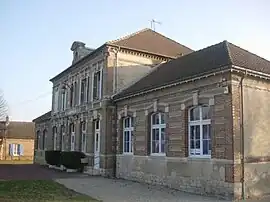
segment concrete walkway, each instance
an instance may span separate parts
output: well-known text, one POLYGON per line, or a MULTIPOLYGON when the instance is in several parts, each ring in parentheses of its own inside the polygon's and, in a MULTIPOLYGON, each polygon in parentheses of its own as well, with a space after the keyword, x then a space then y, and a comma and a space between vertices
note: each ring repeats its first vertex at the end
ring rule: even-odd
POLYGON ((224 200, 219 200, 215 198, 206 197, 197 195, 190 194, 158 186, 152 186, 129 181, 116 179, 118 180, 90 176, 83 178, 57 179, 56 181, 64 185, 68 188, 72 189, 76 191, 93 197, 98 199, 103 200, 103 202, 162 202, 229 202, 224 200))

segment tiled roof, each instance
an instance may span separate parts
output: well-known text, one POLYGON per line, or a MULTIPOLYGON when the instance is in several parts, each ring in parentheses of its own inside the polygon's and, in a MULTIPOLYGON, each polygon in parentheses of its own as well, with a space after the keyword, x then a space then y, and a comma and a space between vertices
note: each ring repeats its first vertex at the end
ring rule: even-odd
MULTIPOLYGON (((34 123, 30 122, 21 122, 11 121, 7 127, 4 128, 7 129, 6 138, 23 139, 34 139, 35 134, 34 127, 34 123)), ((0 125, 5 125, 5 123, 3 122, 1 122, 0 125)), ((0 133, 3 134, 4 132, 5 131, 1 131, 0 133)))
POLYGON ((37 123, 45 121, 50 119, 51 117, 51 111, 48 112, 38 117, 31 122, 33 122, 37 123))
POLYGON ((159 33, 147 28, 117 40, 111 41, 106 44, 109 44, 118 46, 146 52, 170 57, 176 57, 188 54, 189 53, 193 52, 193 50, 159 33))
POLYGON ((227 41, 222 42, 189 54, 170 61, 159 66, 151 73, 142 78, 137 82, 114 96, 114 99, 118 100, 117 99, 133 95, 134 94, 149 90, 167 85, 188 79, 193 77, 202 75, 206 73, 220 70, 222 68, 230 68, 226 66, 233 65, 238 66, 244 68, 257 71, 264 73, 270 74, 270 62, 227 41))

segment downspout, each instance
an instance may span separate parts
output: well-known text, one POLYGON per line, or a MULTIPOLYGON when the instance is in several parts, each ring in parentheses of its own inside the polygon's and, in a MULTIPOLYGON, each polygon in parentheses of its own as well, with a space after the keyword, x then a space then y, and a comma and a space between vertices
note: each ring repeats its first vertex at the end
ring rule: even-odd
POLYGON ((246 70, 244 74, 241 78, 240 83, 240 98, 241 96, 240 105, 241 105, 240 108, 240 129, 241 147, 241 169, 242 167, 241 174, 241 195, 242 200, 245 200, 245 182, 244 178, 245 170, 244 168, 245 164, 244 159, 245 161, 244 146, 244 103, 243 94, 244 96, 243 89, 243 83, 244 77, 245 79, 247 75, 247 71, 246 70))

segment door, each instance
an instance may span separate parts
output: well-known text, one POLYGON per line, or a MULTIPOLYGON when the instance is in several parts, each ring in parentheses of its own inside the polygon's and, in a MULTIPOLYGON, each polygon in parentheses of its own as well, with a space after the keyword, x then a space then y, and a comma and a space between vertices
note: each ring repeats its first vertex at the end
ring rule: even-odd
POLYGON ((100 167, 100 120, 96 120, 94 125, 95 125, 94 142, 94 167, 95 169, 99 169, 100 167))

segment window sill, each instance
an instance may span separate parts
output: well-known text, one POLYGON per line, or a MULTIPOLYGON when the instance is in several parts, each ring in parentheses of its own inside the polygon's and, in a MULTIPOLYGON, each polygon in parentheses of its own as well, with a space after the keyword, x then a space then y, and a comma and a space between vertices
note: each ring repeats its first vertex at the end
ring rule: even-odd
POLYGON ((205 160, 211 160, 211 156, 191 156, 187 157, 188 160, 195 161, 205 161, 203 160, 207 161, 205 160))
POLYGON ((151 153, 150 156, 159 157, 165 157, 167 155, 164 153, 151 153))
POLYGON ((127 153, 123 152, 123 155, 128 156, 133 156, 134 154, 130 152, 125 152, 127 153))

